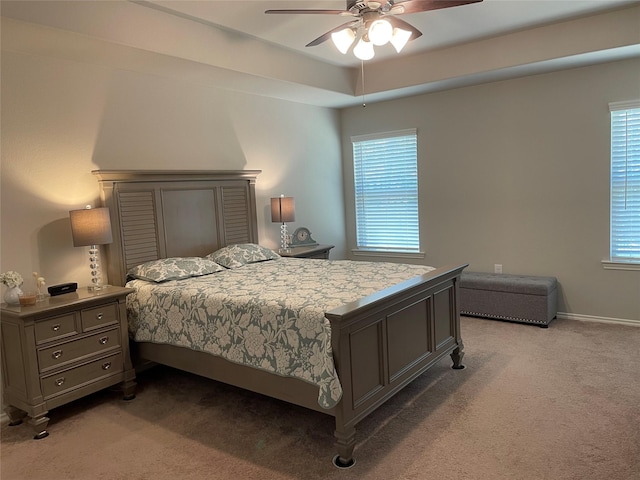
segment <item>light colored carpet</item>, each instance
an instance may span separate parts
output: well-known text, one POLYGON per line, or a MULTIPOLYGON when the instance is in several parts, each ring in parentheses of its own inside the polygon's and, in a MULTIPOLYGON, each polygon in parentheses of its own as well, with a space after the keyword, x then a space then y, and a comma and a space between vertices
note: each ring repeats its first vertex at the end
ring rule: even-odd
POLYGON ((140 375, 136 400, 123 402, 118 392, 108 390, 51 411, 50 437, 36 442, 28 425, 2 426, 0 475, 2 480, 141 479, 307 479, 394 479, 553 480, 640 479, 640 327, 554 319, 549 328, 465 317, 461 318, 466 370, 451 370, 448 357, 359 424, 354 468, 340 471, 333 466, 333 423, 331 417, 170 369, 158 367, 140 375))

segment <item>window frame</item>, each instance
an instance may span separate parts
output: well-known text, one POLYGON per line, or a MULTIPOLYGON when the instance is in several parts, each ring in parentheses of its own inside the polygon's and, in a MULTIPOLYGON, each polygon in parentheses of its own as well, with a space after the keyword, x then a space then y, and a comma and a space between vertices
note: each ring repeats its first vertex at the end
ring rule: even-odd
POLYGON ((604 269, 627 270, 640 270, 640 258, 618 256, 614 255, 614 191, 614 160, 615 156, 614 149, 614 136, 617 132, 614 131, 614 112, 636 110, 640 109, 640 100, 631 100, 633 101, 615 102, 609 103, 610 121, 610 163, 609 170, 610 174, 609 179, 610 194, 609 217, 609 259, 601 261, 604 269))
POLYGON ((406 258, 424 258, 424 254, 421 241, 420 226, 419 188, 418 169, 418 140, 416 127, 408 129, 353 136, 351 136, 353 160, 352 169, 353 167, 354 207, 355 239, 355 247, 351 250, 354 255, 406 258), (414 137, 415 147, 414 155, 415 167, 414 173, 415 177, 415 204, 411 206, 415 209, 415 217, 413 217, 411 225, 415 230, 415 237, 412 238, 417 242, 417 247, 413 248, 409 247, 389 247, 365 245, 361 245, 360 230, 358 222, 360 207, 358 197, 359 186, 358 169, 357 163, 360 159, 356 150, 358 143, 409 136, 414 137))

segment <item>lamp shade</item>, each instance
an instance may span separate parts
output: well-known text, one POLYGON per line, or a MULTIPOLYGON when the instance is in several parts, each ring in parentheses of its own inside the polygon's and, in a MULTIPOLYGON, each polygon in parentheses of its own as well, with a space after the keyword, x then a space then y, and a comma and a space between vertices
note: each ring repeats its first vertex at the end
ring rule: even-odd
POLYGON ((280 223, 291 222, 295 221, 295 212, 294 197, 279 196, 281 197, 271 198, 271 212, 272 222, 276 222, 280 223))
POLYGON ((78 247, 80 246, 99 245, 110 244, 113 240, 111 228, 109 209, 105 207, 99 208, 89 208, 69 211, 70 215, 72 233, 74 246, 78 247))

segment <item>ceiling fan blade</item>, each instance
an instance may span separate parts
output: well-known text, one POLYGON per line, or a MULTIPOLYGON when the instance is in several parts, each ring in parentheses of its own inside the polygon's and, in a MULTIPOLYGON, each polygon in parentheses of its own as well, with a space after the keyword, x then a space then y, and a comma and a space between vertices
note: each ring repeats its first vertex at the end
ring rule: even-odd
POLYGON ((482 0, 406 0, 402 1, 395 1, 394 5, 402 6, 404 9, 403 13, 406 14, 415 13, 433 10, 453 7, 465 5, 482 2, 482 0))
POLYGON ((346 13, 342 10, 326 10, 302 9, 298 10, 294 9, 288 10, 267 10, 263 13, 268 14, 323 14, 338 15, 346 13))
POLYGON ((349 22, 339 26, 329 31, 307 44, 306 47, 316 46, 328 40, 331 36, 331 34, 342 30, 346 28, 354 26, 357 22, 349 22))
POLYGON ((417 29, 410 24, 399 18, 397 16, 389 15, 384 18, 389 21, 393 27, 400 28, 404 30, 411 31, 412 33, 409 41, 413 40, 421 36, 422 36, 422 32, 417 29))

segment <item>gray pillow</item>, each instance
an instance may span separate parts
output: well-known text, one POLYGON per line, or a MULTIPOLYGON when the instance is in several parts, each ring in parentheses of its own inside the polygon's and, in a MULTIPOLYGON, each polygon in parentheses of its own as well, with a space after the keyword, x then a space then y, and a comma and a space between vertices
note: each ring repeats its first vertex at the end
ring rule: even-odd
POLYGON ((225 270, 224 267, 209 259, 198 257, 171 257, 173 258, 160 259, 144 263, 130 269, 127 274, 128 278, 140 279, 158 283, 171 280, 176 280, 205 275, 225 270))
POLYGON ((280 258, 280 255, 269 249, 256 244, 237 244, 224 247, 210 254, 205 257, 219 264, 231 269, 240 267, 247 264, 280 258))

